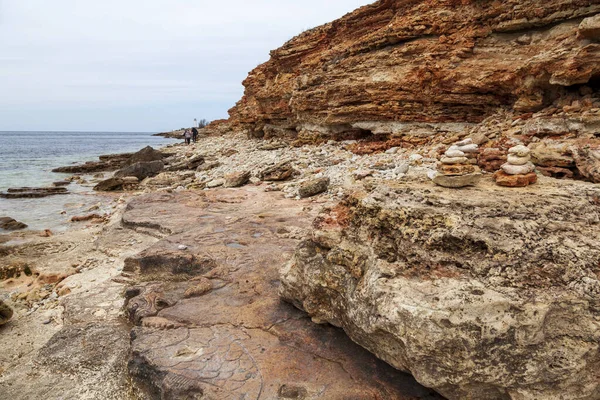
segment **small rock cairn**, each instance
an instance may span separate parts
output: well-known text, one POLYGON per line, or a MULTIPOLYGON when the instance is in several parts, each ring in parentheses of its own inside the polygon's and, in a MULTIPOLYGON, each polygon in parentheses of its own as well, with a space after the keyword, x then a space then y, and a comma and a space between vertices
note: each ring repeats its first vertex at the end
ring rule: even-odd
POLYGON ((507 162, 500 167, 502 168, 493 175, 497 185, 509 187, 524 187, 537 182, 537 176, 535 172, 535 165, 531 162, 530 149, 523 145, 519 145, 508 149, 508 155, 507 162))
POLYGON ((471 139, 466 139, 456 143, 448 148, 437 167, 437 172, 433 174, 432 178, 433 182, 440 186, 451 188, 459 188, 477 184, 482 176, 480 169, 476 166, 477 162, 477 155, 479 151, 478 145, 473 143, 471 139))

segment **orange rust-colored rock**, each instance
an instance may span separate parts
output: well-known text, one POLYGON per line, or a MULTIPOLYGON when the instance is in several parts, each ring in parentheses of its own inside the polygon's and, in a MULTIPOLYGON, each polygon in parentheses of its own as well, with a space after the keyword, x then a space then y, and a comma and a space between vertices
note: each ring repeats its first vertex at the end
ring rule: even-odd
MULTIPOLYGON (((586 83, 600 73, 599 45, 578 34, 580 22, 600 11, 600 4, 594 1, 538 0, 492 2, 428 0, 419 1, 380 0, 334 21, 301 34, 271 53, 271 59, 251 72, 244 82, 245 95, 230 112, 232 125, 244 128, 252 137, 293 136, 310 133, 331 135, 360 130, 394 134, 403 130, 402 123, 478 123, 501 108, 512 108, 523 114, 541 109, 559 97, 561 88, 586 83)), ((581 101, 579 107, 569 104, 568 111, 581 110, 581 101)))
POLYGON ((512 187, 524 187, 528 186, 537 182, 537 176, 534 172, 527 174, 521 175, 523 174, 512 175, 508 174, 503 171, 497 171, 494 175, 494 179, 499 186, 512 187))

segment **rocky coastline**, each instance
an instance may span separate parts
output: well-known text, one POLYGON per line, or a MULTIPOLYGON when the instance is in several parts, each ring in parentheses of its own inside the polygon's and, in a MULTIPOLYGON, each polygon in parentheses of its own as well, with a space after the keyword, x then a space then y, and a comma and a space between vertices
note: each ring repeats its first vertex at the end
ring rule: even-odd
POLYGON ((104 194, 111 213, 72 216, 79 228, 55 236, 26 230, 0 234, 0 336, 6 350, 0 354, 0 392, 11 398, 206 399, 299 399, 600 400, 600 168, 599 5, 591 1, 419 2, 381 0, 290 40, 244 80, 245 93, 225 121, 217 121, 204 128, 199 143, 113 157, 80 167, 86 174, 100 167, 111 172, 94 181, 96 192, 104 194))

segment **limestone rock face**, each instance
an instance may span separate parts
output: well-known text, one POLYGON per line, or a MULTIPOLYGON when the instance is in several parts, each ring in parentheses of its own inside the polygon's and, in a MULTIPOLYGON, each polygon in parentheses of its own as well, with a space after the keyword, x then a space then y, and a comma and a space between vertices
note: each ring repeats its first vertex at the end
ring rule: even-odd
POLYGON ((357 10, 335 21, 305 32, 271 52, 271 59, 251 72, 244 82, 245 95, 230 112, 231 122, 244 128, 252 137, 305 135, 356 136, 367 130, 389 132, 400 129, 403 122, 451 123, 456 122, 477 123, 503 106, 526 112, 538 110, 558 97, 560 88, 585 83, 600 72, 598 45, 586 39, 597 36, 597 18, 583 20, 600 12, 600 4, 594 1, 538 0, 491 2, 430 0, 422 1, 381 0, 357 10))
POLYGON ((434 389, 449 399, 524 400, 544 399, 589 400, 600 398, 600 210, 597 200, 600 190, 596 185, 541 178, 542 185, 513 190, 497 187, 487 178, 476 187, 454 191, 422 183, 381 185, 370 194, 354 194, 336 206, 325 210, 313 223, 313 232, 297 247, 294 257, 281 269, 282 297, 304 310, 317 322, 327 322, 344 329, 353 340, 397 368, 412 373, 419 382, 434 389))

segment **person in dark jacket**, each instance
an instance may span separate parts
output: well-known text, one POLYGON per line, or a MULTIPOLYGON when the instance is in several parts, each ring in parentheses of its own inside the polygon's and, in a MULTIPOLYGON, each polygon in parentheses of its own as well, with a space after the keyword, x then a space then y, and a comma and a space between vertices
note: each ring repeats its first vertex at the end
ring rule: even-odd
POLYGON ((193 127, 192 130, 192 134, 193 142, 195 143, 197 142, 198 132, 197 128, 195 127, 193 127))

